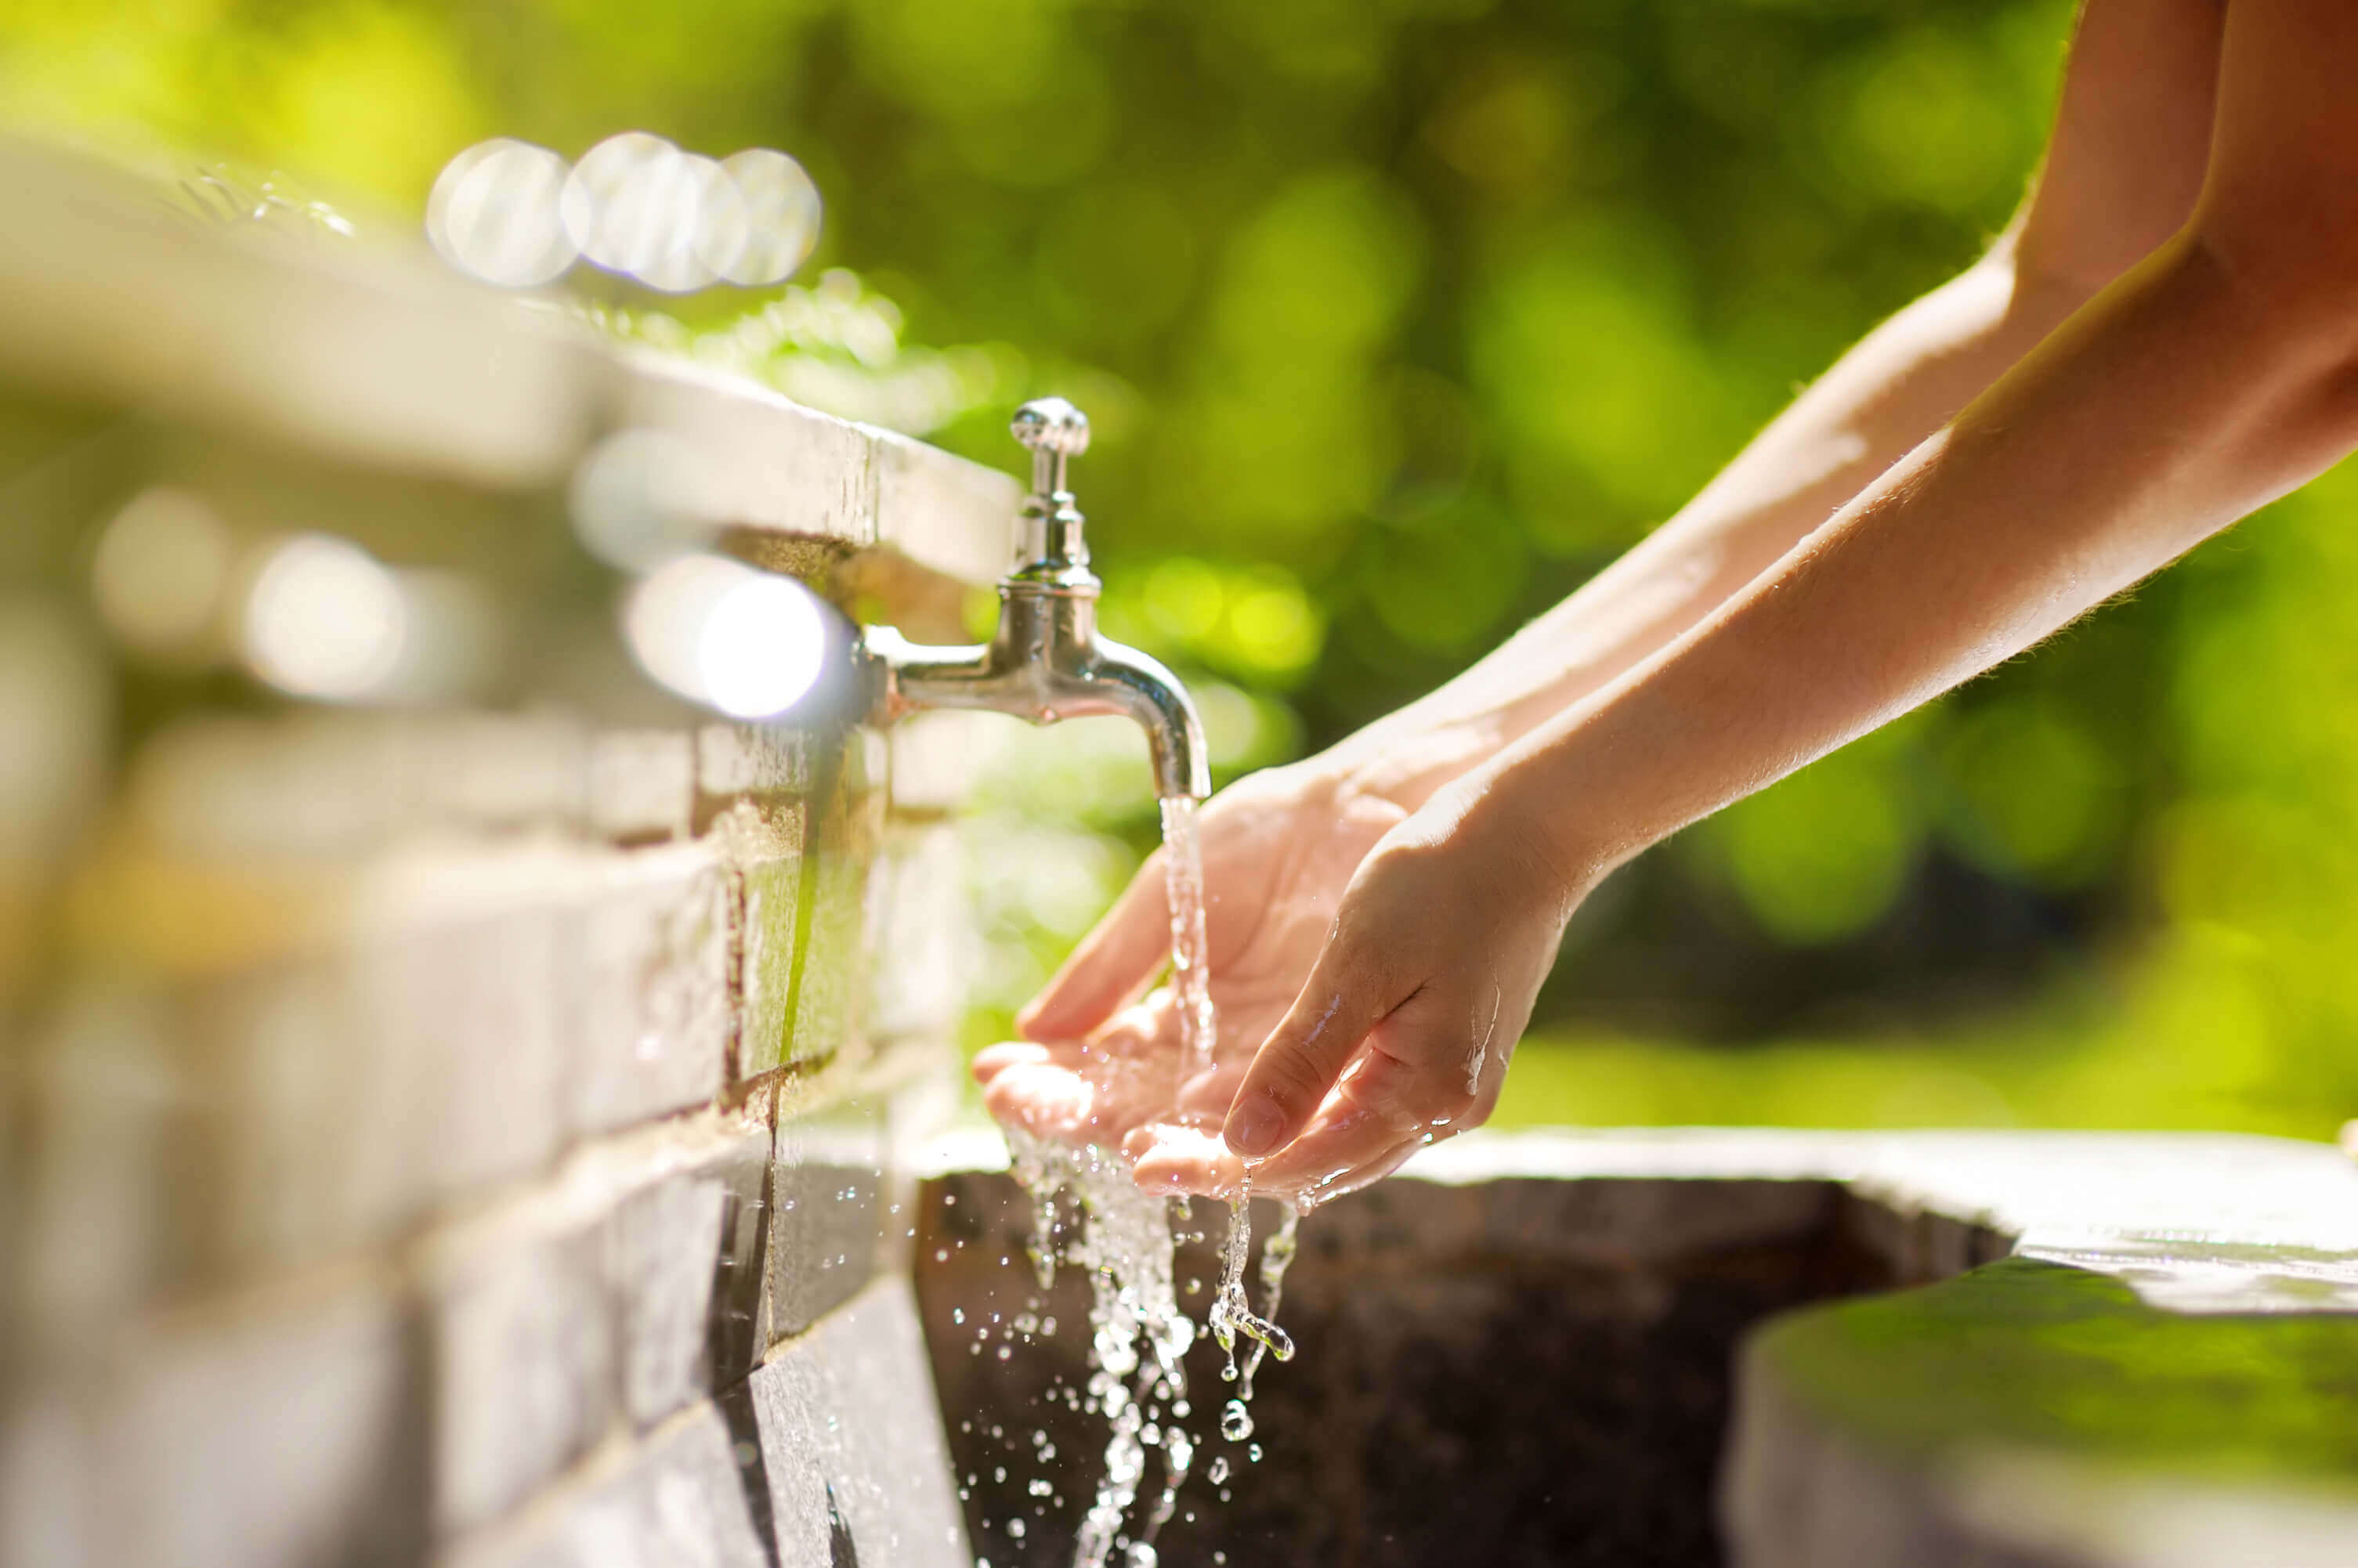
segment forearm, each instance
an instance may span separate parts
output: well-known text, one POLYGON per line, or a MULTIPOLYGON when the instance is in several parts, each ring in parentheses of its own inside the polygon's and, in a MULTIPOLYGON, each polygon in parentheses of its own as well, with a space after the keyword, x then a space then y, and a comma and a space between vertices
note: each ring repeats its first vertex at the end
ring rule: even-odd
POLYGON ((1880 326, 1796 401, 1681 513, 1562 603, 1454 681, 1340 744, 1328 757, 1363 787, 1410 806, 1665 646, 1747 584, 1911 448, 1947 421, 2087 298, 2083 286, 2019 275, 2011 242, 2003 242, 1980 264, 1880 326))
POLYGON ((2033 643, 2254 508, 2315 475, 2358 443, 2357 343, 2345 310, 2291 309, 2267 279, 2238 278, 2200 243, 2176 241, 2115 284, 1966 410, 1751 584, 1647 663, 1499 754, 1455 798, 1530 824, 1573 892, 1656 840, 2033 643))

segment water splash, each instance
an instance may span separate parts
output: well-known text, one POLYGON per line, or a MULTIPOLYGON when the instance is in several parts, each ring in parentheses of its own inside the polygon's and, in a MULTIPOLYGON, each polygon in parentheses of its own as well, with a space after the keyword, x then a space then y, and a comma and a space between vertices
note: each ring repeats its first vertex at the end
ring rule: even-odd
MULTIPOLYGON (((1183 1424, 1190 1415, 1183 1363, 1196 1326, 1179 1306, 1174 1274, 1175 1238, 1172 1201, 1141 1192, 1124 1162, 1096 1147, 1075 1149, 1008 1130, 1014 1173, 1032 1200, 1033 1223, 1027 1250, 1042 1291, 1052 1285, 1059 1255, 1087 1271, 1091 1285, 1091 1370, 1086 1400, 1110 1422, 1102 1477, 1079 1528, 1075 1568, 1109 1568, 1119 1546, 1123 1568, 1155 1568, 1159 1530, 1173 1517, 1198 1444, 1183 1424), (1146 1476, 1148 1449, 1160 1447, 1164 1480, 1136 1534, 1125 1541, 1124 1527, 1146 1476)), ((1222 1376, 1239 1388, 1218 1419, 1222 1436, 1236 1442, 1250 1436, 1251 1378, 1266 1354, 1284 1362, 1293 1355, 1293 1340, 1273 1321, 1285 1268, 1293 1256, 1298 1211, 1289 1204, 1260 1264, 1264 1311, 1253 1313, 1242 1281, 1251 1245, 1249 1192, 1231 1202, 1221 1280, 1208 1315, 1209 1326, 1228 1357, 1222 1376), (1235 1351, 1239 1334, 1253 1343, 1241 1369, 1235 1351)), ((1180 1022, 1183 1083, 1211 1067, 1217 1022, 1210 995, 1204 887, 1196 802, 1165 799, 1162 808, 1173 939, 1172 985, 1180 1022)), ((1221 1456, 1211 1466, 1215 1486, 1228 1478, 1229 1462, 1221 1456)))
MULTIPOLYGON (((1069 1204, 1075 1223, 1057 1227, 1071 1262, 1087 1271, 1091 1285, 1091 1372, 1086 1390, 1087 1403, 1107 1416, 1110 1424, 1102 1476, 1078 1530, 1076 1568, 1107 1568, 1144 1477, 1150 1446, 1164 1452, 1166 1484, 1154 1511, 1166 1517, 1192 1456, 1192 1443, 1163 1407, 1184 1396, 1184 1356, 1195 1336, 1195 1325, 1178 1304, 1168 1201, 1138 1188, 1126 1163, 1095 1147, 1074 1149, 1009 1131, 1016 1177, 1034 1196, 1035 1218, 1069 1204)), ((1034 1237, 1035 1259, 1051 1251, 1034 1237)))

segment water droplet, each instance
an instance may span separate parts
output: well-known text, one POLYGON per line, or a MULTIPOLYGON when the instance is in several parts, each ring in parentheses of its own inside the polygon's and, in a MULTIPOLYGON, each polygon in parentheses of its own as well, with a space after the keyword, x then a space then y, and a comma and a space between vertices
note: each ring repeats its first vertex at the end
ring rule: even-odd
POLYGON ((1241 1441, 1250 1436, 1254 1430, 1252 1419, 1244 1403, 1238 1400, 1229 1400, 1223 1411, 1220 1421, 1221 1431, 1224 1437, 1231 1442, 1241 1441))
POLYGON ((1230 1473, 1229 1462, 1225 1455, 1216 1456, 1207 1473, 1209 1480, 1216 1486, 1225 1484, 1230 1473))

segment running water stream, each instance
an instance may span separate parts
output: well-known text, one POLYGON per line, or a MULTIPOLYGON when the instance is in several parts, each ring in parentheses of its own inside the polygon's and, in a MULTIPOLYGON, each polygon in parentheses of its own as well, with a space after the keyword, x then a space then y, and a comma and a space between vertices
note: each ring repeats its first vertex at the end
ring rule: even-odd
MULTIPOLYGON (((1051 1284, 1059 1254, 1088 1270, 1092 1291, 1089 1407, 1104 1412, 1111 1425, 1099 1480, 1076 1537, 1075 1568, 1107 1568, 1119 1546, 1124 1568, 1155 1568, 1159 1531, 1174 1513, 1199 1444, 1184 1424, 1193 1415, 1182 1361, 1197 1331, 1179 1303, 1174 1281, 1174 1219, 1186 1220, 1185 1203, 1142 1193, 1125 1162, 1108 1150, 1055 1145, 1010 1130, 1014 1173, 1033 1201, 1032 1259, 1043 1292, 1051 1284), (1129 1528, 1152 1447, 1163 1451, 1163 1484, 1139 1528, 1129 1528)), ((1290 1360, 1293 1341, 1274 1322, 1285 1270, 1294 1255, 1298 1210, 1286 1204, 1279 1227, 1267 1238, 1259 1272, 1263 1310, 1253 1312, 1243 1281, 1251 1245, 1249 1180, 1230 1203, 1222 1272, 1208 1315, 1208 1328, 1227 1356, 1221 1377, 1236 1389, 1218 1418, 1221 1436, 1233 1444, 1251 1438, 1251 1384, 1265 1355, 1290 1360), (1240 1366, 1236 1349, 1239 1335, 1252 1343, 1240 1366)), ((1162 814, 1173 939, 1172 984, 1180 1024, 1182 1083, 1211 1067, 1217 1022, 1210 994, 1204 886, 1196 801, 1182 797, 1163 800, 1162 814)), ((1225 1483, 1230 1467, 1224 1455, 1212 1463, 1213 1483, 1225 1483)))

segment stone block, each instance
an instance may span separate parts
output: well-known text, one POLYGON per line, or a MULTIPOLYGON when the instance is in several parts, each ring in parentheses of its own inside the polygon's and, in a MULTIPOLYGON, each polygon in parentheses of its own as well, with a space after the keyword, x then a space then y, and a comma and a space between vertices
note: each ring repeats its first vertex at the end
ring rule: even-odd
POLYGON ((869 947, 873 967, 868 1007, 867 1033, 879 1041, 909 1038, 954 1041, 963 1017, 972 926, 962 854, 955 829, 943 826, 897 828, 890 833, 871 873, 869 947))
POLYGON ((434 1422, 432 1445, 433 1517, 438 1534, 472 1530, 501 1517, 599 1441, 614 1415, 618 1389, 614 1317, 607 1291, 604 1240, 590 1217, 568 1213, 499 1213, 430 1242, 423 1271, 434 1422))
POLYGON ((607 731, 590 739, 588 758, 588 816, 590 834, 613 843, 641 844, 688 837, 696 793, 696 754, 693 736, 684 731, 607 731))
POLYGON ((717 1410, 702 1402, 678 1415, 611 1461, 592 1465, 543 1494, 522 1519, 457 1543, 443 1559, 445 1568, 769 1568, 730 1435, 717 1410))
POLYGON ((725 871, 710 846, 642 850, 600 862, 582 903, 571 912, 569 1049, 570 1124, 577 1131, 604 1131, 708 1100, 722 1087, 730 1027, 730 942, 725 871))
POLYGON ((797 937, 803 952, 796 968, 785 1058, 792 1063, 819 1063, 860 1039, 869 967, 865 937, 868 921, 866 899, 870 857, 869 846, 856 834, 840 827, 806 853, 805 873, 811 881, 802 908, 808 929, 797 937))
POLYGON ((176 1044, 182 1101, 168 1128, 165 1161, 180 1177, 160 1195, 166 1209, 167 1276, 183 1280, 245 1272, 326 1254, 398 1223, 408 1160, 400 1064, 377 1053, 347 967, 329 959, 303 959, 195 981, 186 990, 176 1044))
POLYGON ((768 1238, 769 1336, 772 1342, 797 1334, 860 1291, 874 1273, 878 1261, 888 1154, 883 1107, 865 1097, 779 1118, 771 1173, 772 1195, 768 1238))
POLYGON ((817 742, 799 729, 716 723, 698 730, 695 739, 696 762, 694 829, 701 834, 720 815, 741 801, 766 803, 807 795, 814 786, 817 742))
POLYGON ((395 1564, 413 1561, 423 1542, 423 1421, 408 1334, 389 1275, 362 1270, 205 1304, 153 1323, 125 1341, 83 1428, 89 1476, 104 1483, 89 1493, 90 1561, 109 1567, 171 1563, 177 1568, 295 1568, 324 1562, 395 1564))
POLYGON ((664 1174, 621 1199, 607 1224, 606 1267, 615 1312, 622 1409, 633 1423, 644 1428, 750 1370, 755 1355, 753 1325, 761 1302, 762 1252, 770 1132, 763 1121, 731 1119, 717 1127, 676 1167, 667 1157, 664 1174))
POLYGON ((737 954, 740 1004, 737 1042, 737 1071, 741 1077, 752 1077, 784 1065, 788 1057, 793 1018, 796 935, 799 925, 804 860, 797 854, 752 860, 733 871, 739 887, 737 954))
POLYGON ((953 1489, 949 1456, 908 1282, 887 1276, 774 1356, 751 1379, 750 1387, 781 1568, 821 1568, 856 1562, 901 1568, 969 1568, 972 1561, 953 1489))
POLYGON ((27 1052, 25 1073, 0 1075, 0 1125, 19 1130, 0 1151, 0 1317, 21 1336, 13 1349, 33 1365, 70 1346, 111 1339, 123 1314, 171 1283, 181 1237, 167 1224, 166 1195, 171 1187, 168 1134, 179 1112, 180 1087, 167 1047, 168 1015, 158 996, 146 989, 92 986, 67 995, 49 1031, 27 1052), (11 1089, 23 1097, 16 1107, 7 1103, 11 1089))
POLYGON ((347 960, 359 1033, 352 1041, 319 1040, 320 1050, 356 1049, 366 1053, 364 1091, 343 1114, 346 1120, 386 1119, 398 1124, 398 1135, 366 1144, 391 1162, 390 1167, 362 1172, 363 1184, 395 1218, 546 1167, 563 1139, 564 989, 560 871, 550 862, 544 870, 555 884, 510 911, 364 939, 347 960))
POLYGON ((895 815, 939 816, 963 806, 977 780, 995 761, 1005 739, 1017 729, 1004 715, 944 710, 910 716, 886 731, 890 748, 890 804, 895 815))

